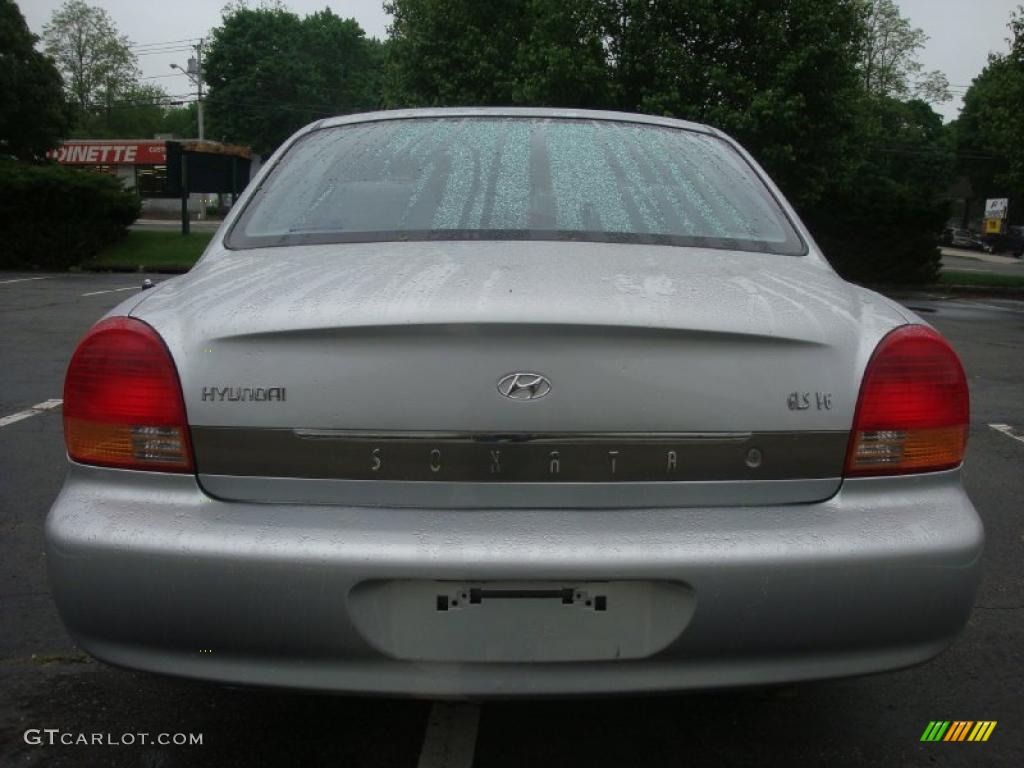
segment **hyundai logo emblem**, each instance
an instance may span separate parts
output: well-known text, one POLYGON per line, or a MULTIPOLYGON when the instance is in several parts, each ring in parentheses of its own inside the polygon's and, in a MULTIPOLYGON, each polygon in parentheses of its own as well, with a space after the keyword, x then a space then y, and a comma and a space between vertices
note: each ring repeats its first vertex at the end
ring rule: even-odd
POLYGON ((549 394, 551 390, 551 383, 546 377, 540 374, 529 372, 516 372, 507 375, 500 379, 497 385, 498 392, 505 397, 513 400, 526 401, 538 400, 549 394))

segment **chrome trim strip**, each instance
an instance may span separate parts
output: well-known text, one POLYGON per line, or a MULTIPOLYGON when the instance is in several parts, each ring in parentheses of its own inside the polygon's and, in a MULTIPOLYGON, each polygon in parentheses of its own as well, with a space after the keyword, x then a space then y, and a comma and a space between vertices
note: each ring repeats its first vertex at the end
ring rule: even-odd
POLYGON ((321 440, 418 441, 435 441, 481 443, 548 443, 552 442, 569 443, 610 442, 699 442, 707 441, 726 442, 740 442, 750 439, 752 432, 574 432, 526 433, 506 433, 458 431, 387 431, 314 429, 298 428, 291 431, 302 439, 321 440))
POLYGON ((847 432, 670 433, 584 433, 510 434, 466 432, 391 432, 194 426, 191 431, 197 466, 201 474, 243 477, 267 477, 382 482, 510 484, 563 484, 684 483, 706 481, 765 481, 834 478, 841 476, 848 440, 847 432))

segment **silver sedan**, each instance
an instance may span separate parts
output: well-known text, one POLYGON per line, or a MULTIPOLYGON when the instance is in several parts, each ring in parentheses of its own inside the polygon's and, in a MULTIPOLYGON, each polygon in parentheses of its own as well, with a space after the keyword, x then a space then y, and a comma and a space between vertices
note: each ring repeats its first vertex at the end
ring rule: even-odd
POLYGON ((947 341, 908 309, 837 277, 788 203, 747 152, 709 126, 631 114, 529 109, 461 109, 372 113, 319 121, 296 134, 267 162, 193 270, 126 301, 88 331, 70 362, 63 396, 69 475, 46 525, 48 565, 59 613, 81 647, 102 661, 145 670, 236 683, 421 696, 495 696, 651 691, 794 681, 899 668, 932 658, 954 639, 969 617, 978 578, 984 531, 959 478, 968 427, 968 391, 962 366, 947 341))

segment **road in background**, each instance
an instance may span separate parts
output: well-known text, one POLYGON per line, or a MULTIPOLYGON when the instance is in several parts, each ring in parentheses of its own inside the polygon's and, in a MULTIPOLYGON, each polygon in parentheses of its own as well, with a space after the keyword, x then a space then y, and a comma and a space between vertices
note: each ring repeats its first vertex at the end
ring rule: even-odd
MULTIPOLYGON (((946 334, 964 359, 972 390, 972 428, 964 481, 987 527, 985 571, 976 609, 962 637, 936 660, 912 669, 868 677, 773 688, 644 698, 484 703, 478 711, 433 709, 428 702, 325 696, 226 687, 119 670, 90 660, 76 648, 61 626, 49 594, 42 551, 42 521, 61 484, 65 468, 60 408, 49 408, 0 428, 0 764, 62 766, 152 765, 168 767, 201 765, 234 766, 310 764, 364 767, 434 765, 455 753, 423 735, 435 720, 450 729, 479 725, 474 764, 485 768, 556 765, 602 767, 719 765, 940 766, 1017 765, 1024 750, 1024 548, 1024 443, 1011 436, 1024 432, 1024 303, 1001 300, 935 300, 924 296, 901 299, 946 334), (74 733, 203 733, 203 746, 28 746, 22 738, 26 728, 55 728, 74 733), (988 743, 922 743, 919 739, 930 720, 998 720, 988 743), (1010 432, 993 429, 989 424, 1008 425, 1010 432)), ((143 275, 21 275, 0 273, 0 418, 61 397, 63 370, 78 338, 102 313, 134 294, 143 275)))
POLYGON ((1024 277, 1024 260, 1007 255, 995 254, 989 254, 979 251, 973 251, 962 249, 942 248, 942 271, 962 271, 1017 276, 1024 277))

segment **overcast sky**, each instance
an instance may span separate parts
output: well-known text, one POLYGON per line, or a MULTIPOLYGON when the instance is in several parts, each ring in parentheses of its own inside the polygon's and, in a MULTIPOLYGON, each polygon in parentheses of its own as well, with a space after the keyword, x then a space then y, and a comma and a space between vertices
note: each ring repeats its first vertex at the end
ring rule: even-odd
MULTIPOLYGON (((954 101, 936 107, 948 121, 957 115, 963 90, 984 67, 989 51, 1006 51, 1007 23, 1011 12, 1022 0, 897 0, 904 15, 929 35, 930 39, 920 58, 926 70, 940 69, 954 86, 954 101)), ((170 64, 174 62, 184 65, 189 53, 185 50, 167 50, 187 44, 173 41, 203 36, 219 23, 224 0, 86 0, 108 10, 121 31, 138 45, 139 63, 148 82, 161 85, 171 94, 184 94, 190 90, 185 76, 171 73, 170 64)), ((370 36, 385 38, 389 17, 383 12, 381 0, 285 0, 285 5, 303 15, 327 7, 344 17, 355 17, 370 36)), ((17 0, 31 29, 41 35, 43 26, 63 0, 17 0)))

